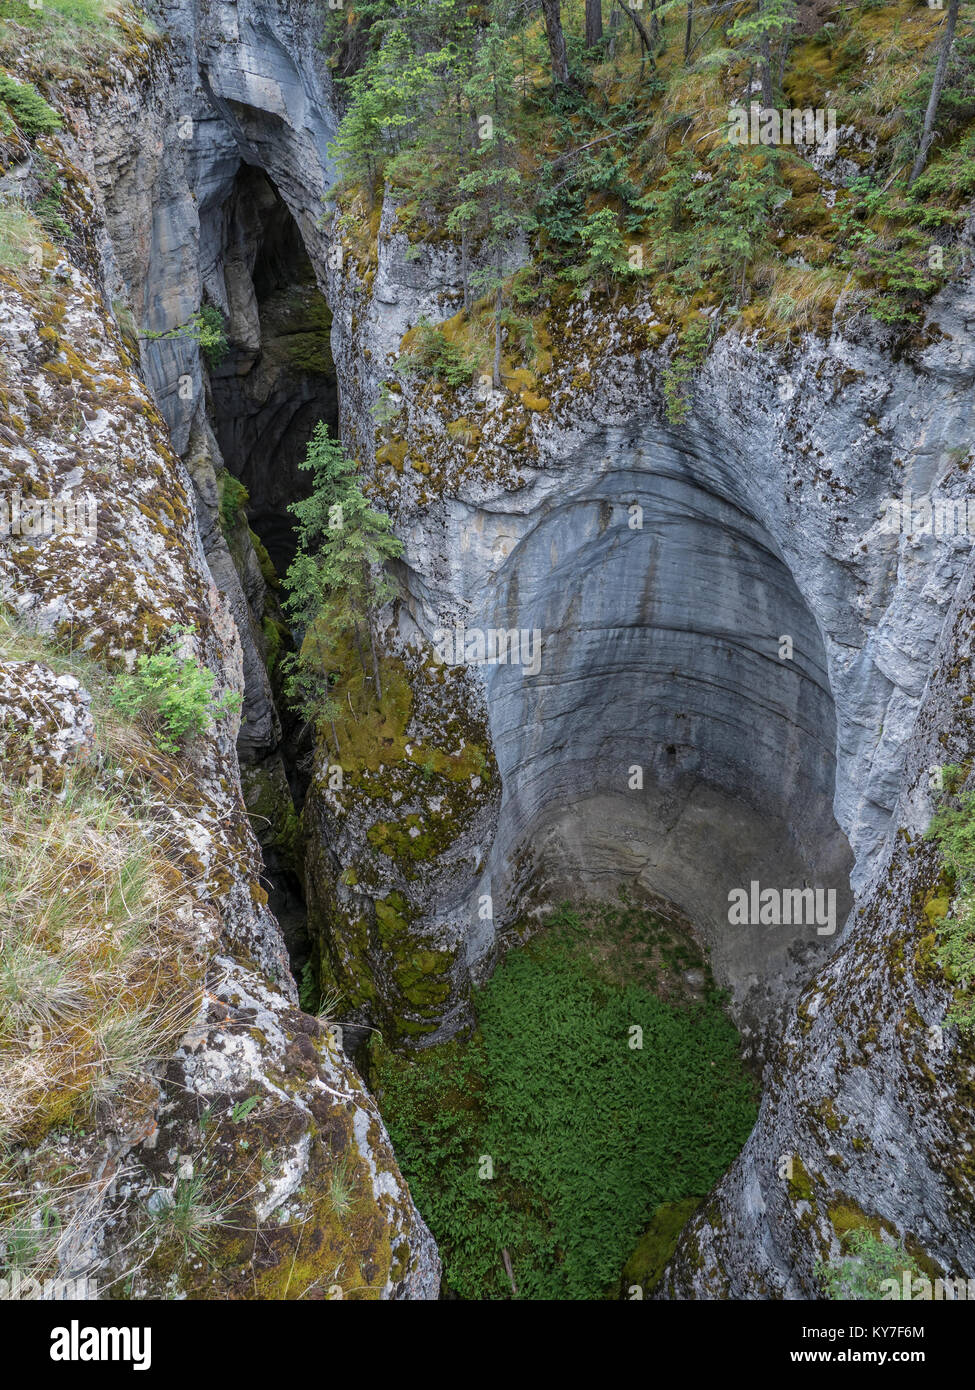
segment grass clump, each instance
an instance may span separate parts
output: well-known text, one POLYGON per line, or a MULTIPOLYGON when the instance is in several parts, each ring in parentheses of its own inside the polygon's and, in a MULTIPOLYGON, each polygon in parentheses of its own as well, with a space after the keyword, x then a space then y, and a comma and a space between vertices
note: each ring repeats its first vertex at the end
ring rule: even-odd
MULTIPOLYGON (((185 924, 193 883, 177 862, 169 829, 152 809, 164 787, 171 790, 174 768, 140 724, 126 719, 112 701, 113 677, 90 657, 31 631, 0 610, 0 660, 7 672, 39 662, 58 675, 73 674, 91 696, 94 744, 57 767, 43 762, 44 732, 14 710, 0 728, 5 755, 0 771, 0 1277, 48 1278, 105 1193, 74 1153, 105 1126, 150 1129, 158 1099, 157 1072, 199 1012, 206 958, 185 924), (41 779, 25 778, 16 751, 34 738, 41 779)), ((25 704, 30 710, 29 681, 24 682, 25 704)))
MULTIPOLYGON (((33 7, 24 0, 5 0, 0 21, 0 58, 14 59, 35 54, 45 71, 63 69, 69 72, 90 71, 92 59, 104 60, 127 41, 122 19, 122 7, 114 0, 43 0, 42 4, 33 7)), ((146 16, 138 15, 138 25, 148 35, 156 31, 146 16)))
POLYGON ((177 911, 184 880, 167 861, 158 842, 115 794, 87 785, 79 774, 68 778, 60 795, 0 783, 0 1052, 4 1057, 0 1090, 0 1139, 40 1140, 47 1131, 102 1106, 137 1100, 152 1064, 168 1053, 193 1019, 199 996, 195 969, 178 924, 177 911))
POLYGON ((756 1117, 753 1088, 740 1063, 738 1037, 712 988, 700 999, 681 997, 673 973, 695 958, 647 913, 624 906, 598 916, 567 912, 528 945, 512 950, 476 1000, 478 1030, 469 1042, 455 1040, 406 1060, 379 1052, 377 1096, 404 1174, 441 1247, 449 1287, 464 1298, 562 1299, 598 1298, 617 1286, 627 1258, 660 1206, 704 1196, 740 1149, 756 1117))
POLYGON ((177 1247, 183 1259, 194 1258, 208 1260, 212 1257, 218 1235, 226 1223, 226 1212, 209 1197, 207 1180, 202 1174, 178 1179, 172 1192, 160 1193, 156 1208, 153 1213, 154 1233, 158 1242, 172 1241, 177 1247))
POLYGON ((38 219, 21 201, 11 198, 0 200, 0 271, 12 274, 17 274, 36 262, 42 251, 44 232, 38 219))

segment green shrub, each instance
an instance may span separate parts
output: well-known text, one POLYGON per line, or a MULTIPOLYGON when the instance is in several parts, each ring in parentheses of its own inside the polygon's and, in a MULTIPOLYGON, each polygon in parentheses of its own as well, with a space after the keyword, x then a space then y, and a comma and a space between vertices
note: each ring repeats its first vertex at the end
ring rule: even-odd
POLYGON ((186 322, 172 329, 144 332, 139 336, 150 341, 166 341, 178 338, 191 338, 197 341, 210 369, 217 366, 225 359, 229 348, 222 313, 215 306, 204 304, 186 322))
POLYGON ((682 423, 687 416, 690 406, 687 389, 693 376, 705 360, 710 342, 712 327, 708 319, 696 318, 686 325, 679 338, 677 346, 669 363, 662 376, 662 383, 668 421, 674 424, 682 423))
POLYGON ((226 358, 229 348, 223 316, 219 309, 212 305, 204 304, 192 317, 191 322, 203 353, 209 367, 213 368, 219 365, 226 358))
POLYGON ((164 646, 152 655, 139 655, 134 673, 120 676, 112 693, 113 705, 127 718, 141 718, 152 728, 158 745, 166 752, 177 753, 186 741, 206 731, 212 718, 240 709, 240 695, 229 692, 214 702, 212 695, 215 677, 209 669, 199 665, 193 657, 179 655, 180 638, 192 634, 193 628, 183 627, 172 629, 164 646))
POLYGON ((612 209, 605 207, 590 215, 580 227, 579 233, 585 252, 585 261, 568 271, 568 278, 580 287, 593 280, 604 288, 612 281, 642 276, 644 272, 630 263, 628 246, 620 229, 618 216, 612 209))

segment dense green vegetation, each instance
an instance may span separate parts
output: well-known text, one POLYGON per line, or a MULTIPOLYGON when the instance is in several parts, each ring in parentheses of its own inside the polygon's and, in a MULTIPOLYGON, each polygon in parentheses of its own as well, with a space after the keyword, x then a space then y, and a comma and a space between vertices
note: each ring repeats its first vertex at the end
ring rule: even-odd
MULTIPOLYGON (((370 212, 385 187, 399 205, 398 225, 416 242, 451 237, 459 244, 465 282, 465 322, 440 379, 453 386, 489 369, 499 386, 504 313, 544 315, 566 295, 633 293, 648 297, 661 320, 676 330, 682 351, 667 398, 673 419, 681 418, 685 379, 701 360, 700 339, 735 321, 773 332, 828 326, 835 311, 862 309, 906 332, 922 318, 924 302, 960 264, 957 240, 975 184, 975 45, 971 4, 949 0, 958 23, 914 0, 870 0, 831 9, 791 0, 689 6, 686 0, 665 0, 644 12, 603 5, 609 23, 587 28, 584 0, 546 5, 548 27, 537 8, 498 1, 473 7, 458 0, 402 0, 395 6, 363 0, 351 11, 332 14, 323 37, 346 108, 334 149, 345 180, 339 191, 340 229, 369 258, 370 212), (758 98, 775 110, 836 108, 840 160, 823 165, 812 146, 728 143, 729 108, 758 98), (515 272, 504 258, 521 237, 528 240, 529 266, 515 272), (564 36, 565 69, 551 33, 553 15, 564 36), (942 80, 938 59, 948 45, 942 80)), ((429 340, 411 346, 430 365, 429 340)))
POLYGON ((18 82, 5 73, 0 73, 0 122, 12 119, 23 133, 29 137, 52 132, 61 128, 62 122, 56 112, 40 95, 32 85, 18 82))
POLYGON ((476 1034, 409 1057, 393 1056, 374 1043, 377 1096, 403 1171, 443 1253, 447 1285, 464 1298, 497 1298, 516 1297, 584 1299, 617 1293, 627 1258, 660 1208, 704 1196, 740 1149, 755 1119, 753 1087, 740 1062, 737 1034, 710 985, 699 1001, 680 990, 680 971, 701 963, 694 950, 641 909, 626 905, 577 911, 563 909, 540 935, 510 952, 476 1000, 476 1034))

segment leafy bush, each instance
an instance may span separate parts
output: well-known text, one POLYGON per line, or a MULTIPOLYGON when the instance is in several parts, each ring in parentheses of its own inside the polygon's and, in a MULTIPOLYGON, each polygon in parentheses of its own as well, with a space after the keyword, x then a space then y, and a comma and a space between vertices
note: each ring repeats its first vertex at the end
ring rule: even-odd
MULTIPOLYGON (((658 931, 649 915, 633 910, 610 915, 597 953, 575 914, 508 956, 476 1000, 479 1030, 469 1044, 454 1040, 408 1061, 379 1054, 378 1097, 400 1164, 443 1252, 449 1285, 466 1298, 503 1298, 512 1295, 502 1252, 510 1256, 520 1299, 600 1298, 615 1279, 655 1210, 663 1204, 706 1194, 746 1139, 755 1116, 752 1086, 740 1063, 737 1034, 712 993, 704 1003, 668 1003, 595 956, 611 957, 626 933, 658 931), (642 1049, 629 1046, 633 1026, 642 1028, 642 1049), (486 1157, 493 1163, 493 1178, 484 1177, 486 1157)), ((683 969, 683 952, 671 951, 672 965, 683 969)))
POLYGON ((184 656, 179 653, 180 639, 193 633, 192 627, 178 627, 171 631, 164 646, 154 654, 138 656, 134 673, 120 676, 113 691, 113 705, 127 718, 141 718, 152 728, 158 745, 166 752, 177 753, 186 741, 206 731, 212 718, 240 709, 240 695, 230 691, 215 702, 212 696, 215 675, 207 668, 200 666, 192 656, 184 656))

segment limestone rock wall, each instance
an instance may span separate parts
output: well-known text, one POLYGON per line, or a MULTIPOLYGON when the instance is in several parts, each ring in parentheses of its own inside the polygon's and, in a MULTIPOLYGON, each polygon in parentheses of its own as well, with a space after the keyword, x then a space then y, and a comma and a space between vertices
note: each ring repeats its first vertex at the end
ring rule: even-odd
MULTIPOLYGON (((85 1169, 84 1201, 64 1214, 68 1233, 60 1249, 62 1276, 92 1275, 108 1297, 125 1282, 138 1296, 423 1298, 439 1293, 437 1250, 407 1191, 374 1103, 323 1023, 300 1012, 284 946, 261 883, 262 863, 242 798, 234 719, 219 720, 155 786, 152 806, 185 887, 185 931, 198 956, 202 982, 198 1016, 168 1063, 161 1064, 138 1109, 92 1124, 71 1158, 85 1169), (160 1253, 152 1218, 193 1182, 202 1182, 212 1214, 205 1260, 160 1253), (246 1102, 247 1142, 236 1107, 246 1102), (352 1196, 336 1198, 336 1174, 352 1196)), ((146 351, 144 379, 120 323, 173 328, 200 304, 200 285, 215 270, 200 263, 200 188, 185 177, 192 162, 171 126, 194 97, 182 49, 148 43, 140 69, 120 71, 116 88, 63 109, 69 131, 58 157, 77 175, 73 192, 99 255, 70 258, 48 243, 37 274, 0 286, 0 366, 3 375, 4 425, 0 435, 0 486, 43 499, 67 491, 94 504, 98 518, 95 535, 8 536, 0 550, 0 598, 30 626, 92 654, 110 670, 125 668, 175 624, 193 627, 195 656, 216 674, 216 692, 243 694, 248 660, 252 682, 268 684, 250 625, 256 579, 234 566, 217 518, 219 453, 206 427, 199 349, 179 339, 146 351), (186 401, 179 393, 179 375, 190 379, 186 401)), ((30 740, 36 667, 24 668, 24 700, 16 700, 17 663, 4 669, 4 707, 30 740)), ((203 119, 220 151, 206 177, 231 178, 240 156, 222 121, 203 119)), ((273 742, 275 718, 269 695, 244 706, 273 742)), ((142 766, 132 766, 133 786, 141 786, 142 766)))
MULTIPOLYGON (((883 1222, 941 1268, 968 1270, 972 1254, 948 1215, 970 1210, 965 1105, 970 1049, 949 1029, 935 1061, 927 1055, 928 1028, 943 1020, 948 998, 922 905, 936 856, 915 842, 934 810, 925 769, 965 754, 968 538, 892 534, 883 523, 891 497, 964 497, 972 457, 975 286, 965 274, 932 304, 926 328, 899 345, 863 314, 835 327, 831 338, 772 345, 733 332, 721 335, 697 381, 684 425, 667 423, 660 385, 671 347, 649 303, 616 307, 597 299, 554 311, 546 325, 551 358, 528 391, 517 378, 500 396, 407 382, 376 444, 374 477, 405 541, 404 572, 412 618, 428 639, 447 626, 540 630, 542 658, 537 676, 511 666, 479 666, 503 789, 497 833, 466 904, 468 964, 475 975, 492 953, 497 928, 530 903, 626 880, 686 908, 711 947, 716 974, 732 988, 737 1017, 764 1060, 768 1098, 748 1147, 688 1234, 667 1286, 671 1296, 815 1296, 814 1262, 830 1253, 851 1209, 883 1222), (831 884, 838 893, 834 934, 728 927, 727 892, 754 877, 766 882, 831 884), (495 922, 479 920, 475 902, 491 893, 495 922), (961 664, 957 700, 945 689, 945 671, 961 664), (642 795, 626 786, 634 763, 645 770, 642 795), (788 1156, 796 1157, 791 1188, 777 1173, 788 1156), (792 637, 794 659, 779 659, 781 636, 792 637), (858 910, 845 926, 850 878, 858 910), (631 529, 634 503, 642 508, 642 529, 631 529)), ((435 304, 455 313, 460 298, 446 252, 409 247, 385 215, 374 264, 351 258, 329 277, 346 429, 361 448, 371 432, 365 413, 401 351, 397 337, 435 304)))

